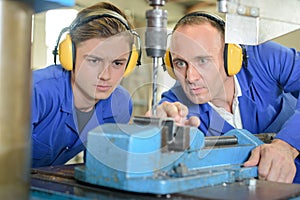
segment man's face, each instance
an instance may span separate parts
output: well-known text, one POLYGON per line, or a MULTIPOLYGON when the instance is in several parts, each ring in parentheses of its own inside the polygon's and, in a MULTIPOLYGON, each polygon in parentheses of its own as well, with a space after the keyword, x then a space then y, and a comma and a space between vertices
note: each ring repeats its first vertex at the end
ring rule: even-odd
POLYGON ((76 49, 76 61, 75 70, 73 73, 73 81, 74 83, 73 90, 75 98, 80 99, 86 101, 97 101, 101 99, 105 99, 109 97, 113 91, 118 85, 122 79, 128 60, 130 51, 130 46, 128 40, 122 36, 115 36, 108 38, 96 38, 85 41, 79 44, 76 49))
POLYGON ((208 23, 197 25, 185 25, 180 27, 173 33, 171 41, 170 49, 174 71, 178 81, 180 82, 188 98, 195 104, 202 104, 220 98, 224 95, 224 83, 227 77, 224 68, 223 56, 224 44, 218 31, 208 23))

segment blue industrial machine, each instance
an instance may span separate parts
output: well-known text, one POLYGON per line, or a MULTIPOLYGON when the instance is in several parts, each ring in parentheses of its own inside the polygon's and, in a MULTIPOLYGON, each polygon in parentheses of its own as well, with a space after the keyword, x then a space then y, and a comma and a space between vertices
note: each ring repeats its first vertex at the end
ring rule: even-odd
POLYGON ((134 124, 129 125, 113 124, 106 124, 98 127, 89 133, 88 138, 85 166, 75 167, 75 179, 92 184, 128 191, 143 193, 164 194, 177 193, 182 191, 225 183, 229 183, 257 177, 257 167, 242 167, 243 162, 247 160, 252 149, 264 143, 246 130, 233 130, 220 137, 206 137, 196 128, 175 126, 173 119, 164 119, 139 117, 134 119, 134 124))
POLYGON ((63 7, 68 7, 75 6, 75 0, 34 0, 34 7, 35 13, 41 12, 53 9, 55 9, 63 7))

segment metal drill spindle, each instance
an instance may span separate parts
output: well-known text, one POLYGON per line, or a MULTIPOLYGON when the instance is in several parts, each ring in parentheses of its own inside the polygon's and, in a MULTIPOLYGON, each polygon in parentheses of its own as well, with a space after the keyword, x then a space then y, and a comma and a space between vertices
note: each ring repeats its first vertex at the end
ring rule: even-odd
POLYGON ((157 78, 158 74, 159 58, 163 58, 166 50, 167 38, 167 11, 159 8, 165 4, 165 0, 149 0, 149 5, 154 7, 146 12, 147 25, 147 29, 145 33, 145 41, 147 57, 148 56, 153 58, 152 82, 152 115, 154 116, 156 115, 157 99, 157 78))

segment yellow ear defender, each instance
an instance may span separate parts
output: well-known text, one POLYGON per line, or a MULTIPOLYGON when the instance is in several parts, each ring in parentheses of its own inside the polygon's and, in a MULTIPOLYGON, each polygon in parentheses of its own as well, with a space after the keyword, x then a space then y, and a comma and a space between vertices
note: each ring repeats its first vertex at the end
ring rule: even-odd
POLYGON ((63 68, 64 68, 69 71, 71 71, 73 68, 73 63, 74 57, 73 59, 74 51, 73 53, 74 46, 72 41, 71 38, 70 34, 67 34, 65 39, 59 44, 59 51, 58 53, 60 62, 63 68))
MULTIPOLYGON (((241 69, 244 61, 246 66, 247 65, 246 61, 247 55, 246 56, 246 51, 241 45, 235 44, 226 43, 225 45, 224 52, 224 67, 226 72, 228 76, 232 76, 238 73, 241 69)), ((181 18, 177 23, 177 24, 184 19, 188 17, 195 16, 199 16, 204 17, 216 22, 224 31, 225 27, 225 23, 223 19, 217 16, 208 13, 202 12, 197 11, 197 12, 190 13, 181 18)), ((166 52, 164 59, 165 66, 168 73, 172 78, 176 79, 172 63, 172 59, 171 54, 169 49, 167 49, 166 52)))
POLYGON ((169 49, 167 49, 165 54, 164 61, 166 69, 168 73, 172 78, 176 79, 176 77, 174 73, 172 62, 172 59, 171 54, 169 49))
POLYGON ((130 54, 126 68, 126 69, 123 76, 126 77, 135 69, 135 67, 139 61, 138 60, 140 59, 140 55, 135 46, 136 45, 132 45, 131 54, 130 54))
POLYGON ((59 55, 60 65, 65 69, 69 71, 73 70, 75 64, 76 50, 75 46, 72 40, 70 33, 66 33, 66 37, 60 44, 59 41, 63 33, 74 29, 83 24, 85 24, 93 20, 102 18, 107 17, 116 19, 122 23, 130 33, 136 37, 138 45, 139 51, 138 51, 136 46, 133 43, 125 71, 123 76, 126 77, 134 70, 136 65, 140 65, 141 54, 140 39, 139 35, 134 31, 131 30, 124 17, 117 13, 113 11, 105 9, 101 9, 94 13, 89 14, 89 15, 84 17, 84 19, 77 19, 72 23, 70 27, 67 27, 62 30, 59 36, 56 47, 53 51, 54 57, 54 62, 56 65, 56 55, 59 55))
POLYGON ((243 63, 243 50, 241 46, 240 45, 228 43, 229 44, 225 44, 224 55, 224 64, 225 70, 228 76, 232 76, 236 74, 241 70, 243 63))

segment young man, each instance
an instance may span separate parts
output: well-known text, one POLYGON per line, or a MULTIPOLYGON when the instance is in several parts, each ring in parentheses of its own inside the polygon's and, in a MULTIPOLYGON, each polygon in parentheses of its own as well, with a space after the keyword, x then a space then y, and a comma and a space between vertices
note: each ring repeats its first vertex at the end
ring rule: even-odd
POLYGON ((206 13, 196 12, 187 15, 180 19, 173 31, 170 46, 170 51, 166 55, 166 62, 169 74, 177 80, 173 88, 163 94, 161 102, 157 109, 158 116, 169 117, 174 117, 178 123, 186 123, 185 118, 193 116, 193 124, 190 119, 186 124, 195 125, 206 135, 221 135, 232 129, 246 129, 254 134, 274 131, 277 135, 271 144, 264 144, 254 149, 251 156, 244 166, 253 166, 258 165, 259 179, 289 183, 293 182, 300 182, 300 163, 298 158, 300 146, 300 114, 299 110, 300 104, 297 100, 300 89, 300 53, 272 42, 268 42, 257 46, 242 46, 231 44, 225 44, 224 35, 225 22, 219 17, 206 13))
MULTIPOLYGON (((76 18, 69 27, 61 32, 69 31, 65 39, 59 45, 58 53, 61 64, 50 66, 44 69, 33 71, 32 118, 32 167, 37 167, 63 164, 85 149, 85 145, 88 131, 103 123, 128 123, 132 112, 132 102, 129 94, 123 87, 119 86, 122 77, 129 74, 138 62, 139 56, 135 48, 134 43, 136 34, 132 31, 132 27, 127 21, 126 17, 118 8, 111 4, 102 2, 82 10, 78 14, 76 18)), ((57 53, 57 47, 54 52, 57 53)))

